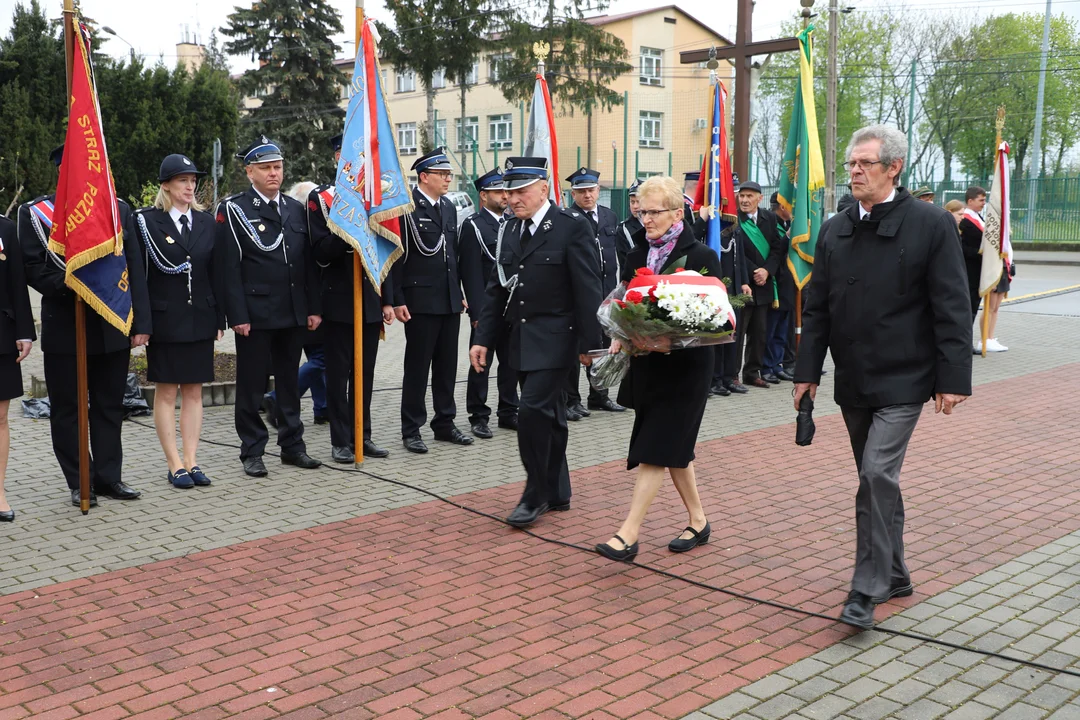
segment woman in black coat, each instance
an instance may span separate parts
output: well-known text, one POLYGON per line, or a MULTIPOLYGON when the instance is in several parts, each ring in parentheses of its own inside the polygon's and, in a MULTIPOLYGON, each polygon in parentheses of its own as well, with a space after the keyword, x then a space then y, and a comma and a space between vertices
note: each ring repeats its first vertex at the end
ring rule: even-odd
POLYGON ((196 456, 202 421, 202 384, 214 381, 214 341, 221 338, 224 325, 223 306, 216 300, 212 262, 214 243, 214 217, 203 210, 195 195, 199 177, 205 175, 186 156, 173 154, 164 159, 159 174, 160 187, 154 205, 133 213, 128 230, 139 240, 144 254, 154 331, 147 348, 147 378, 156 385, 154 404, 155 427, 169 466, 168 480, 175 488, 211 485, 211 481, 199 467, 196 456), (178 387, 181 395, 180 431, 183 444, 183 459, 178 452, 175 434, 175 404, 178 387))
POLYGON ((6 499, 4 487, 10 444, 10 433, 8 419, 10 400, 24 394, 20 365, 30 352, 36 336, 22 260, 21 250, 14 223, 0 214, 0 522, 14 522, 15 513, 6 499))
MULTIPOLYGON (((630 370, 619 391, 618 402, 636 411, 627 462, 628 469, 639 468, 630 510, 622 526, 612 539, 595 547, 598 553, 615 560, 629 560, 637 555, 639 531, 647 511, 663 480, 666 467, 689 513, 689 525, 683 533, 669 544, 669 550, 682 553, 708 541, 710 529, 698 495, 693 465, 694 449, 712 381, 714 348, 706 347, 652 353, 631 357, 630 370)), ((678 266, 720 278, 720 262, 715 251, 695 239, 688 220, 685 224, 681 190, 673 178, 653 177, 640 184, 638 195, 643 229, 634 235, 634 246, 622 271, 622 281, 630 281, 638 268, 647 267, 659 275, 678 266)), ((622 346, 615 340, 610 352, 619 352, 622 346)))

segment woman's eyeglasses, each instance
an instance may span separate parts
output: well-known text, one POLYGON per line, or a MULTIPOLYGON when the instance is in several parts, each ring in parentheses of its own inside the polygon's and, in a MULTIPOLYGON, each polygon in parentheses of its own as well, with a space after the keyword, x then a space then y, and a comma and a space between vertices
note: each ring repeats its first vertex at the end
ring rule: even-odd
POLYGON ((669 209, 647 210, 639 210, 639 215, 643 218, 654 218, 665 212, 673 212, 682 208, 667 208, 669 209))

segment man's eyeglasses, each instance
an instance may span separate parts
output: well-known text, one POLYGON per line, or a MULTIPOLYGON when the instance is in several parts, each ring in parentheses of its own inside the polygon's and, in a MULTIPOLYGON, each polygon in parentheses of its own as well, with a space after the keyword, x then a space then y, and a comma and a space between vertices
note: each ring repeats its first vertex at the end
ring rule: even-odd
POLYGON ((639 210, 639 215, 642 216, 642 219, 647 218, 654 218, 663 213, 668 212, 673 212, 682 208, 667 208, 669 209, 647 210, 639 210))
POLYGON ((447 171, 430 171, 430 175, 431 174, 437 175, 446 180, 452 180, 454 176, 453 172, 447 171))
POLYGON ((884 164, 884 162, 879 160, 875 161, 859 160, 855 161, 846 161, 843 165, 849 172, 854 171, 857 167, 865 172, 870 170, 875 165, 880 164, 884 164))

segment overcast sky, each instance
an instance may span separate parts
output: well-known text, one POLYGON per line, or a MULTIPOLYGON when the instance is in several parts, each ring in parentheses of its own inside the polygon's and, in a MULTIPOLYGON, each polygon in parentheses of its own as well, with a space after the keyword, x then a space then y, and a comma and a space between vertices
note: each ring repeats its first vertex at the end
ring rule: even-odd
MULTIPOLYGON (((82 11, 102 25, 111 27, 139 53, 149 58, 163 57, 168 65, 175 63, 175 44, 180 41, 185 25, 193 32, 199 31, 204 40, 209 37, 210 31, 225 24, 226 18, 236 4, 234 0, 81 0, 82 11)), ((911 9, 976 13, 980 15, 1009 11, 1041 13, 1046 5, 1038 0, 909 0, 900 3, 891 0, 891 5, 904 4, 911 9)), ((736 0, 680 0, 676 4, 722 34, 734 40, 736 0)), ((779 36, 781 23, 800 10, 799 0, 758 0, 755 10, 754 39, 768 39, 779 36)), ((341 55, 352 55, 352 19, 356 0, 330 0, 342 14, 346 30, 337 40, 344 46, 341 55)), ((662 6, 665 0, 614 0, 606 12, 611 14, 662 6)), ((0 36, 10 31, 12 12, 18 0, 0 0, 0 36)), ((1074 18, 1080 17, 1080 0, 1054 0, 1054 13, 1063 12, 1074 18)), ((116 56, 127 55, 130 47, 120 40, 109 38, 100 48, 116 56)), ((366 0, 366 11, 371 17, 388 20, 383 0, 366 0)), ((841 0, 841 6, 854 6, 860 11, 872 11, 873 6, 889 0, 841 0)), ((40 0, 52 15, 59 16, 63 0, 40 0)), ((233 58, 234 69, 240 71, 252 65, 248 58, 233 58)))

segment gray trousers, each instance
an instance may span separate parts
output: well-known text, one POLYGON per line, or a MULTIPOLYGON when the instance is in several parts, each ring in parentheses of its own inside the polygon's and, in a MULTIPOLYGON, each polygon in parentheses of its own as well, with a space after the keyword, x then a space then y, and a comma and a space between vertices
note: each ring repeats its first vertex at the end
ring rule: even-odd
POLYGON ((859 474, 859 487, 856 497, 856 518, 857 540, 852 590, 877 598, 887 597, 891 584, 904 585, 911 580, 904 559, 903 533, 905 516, 899 478, 908 443, 922 411, 922 404, 909 404, 872 409, 851 407, 841 407, 859 474))

